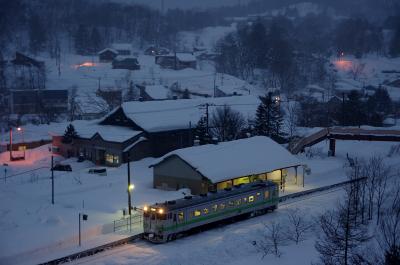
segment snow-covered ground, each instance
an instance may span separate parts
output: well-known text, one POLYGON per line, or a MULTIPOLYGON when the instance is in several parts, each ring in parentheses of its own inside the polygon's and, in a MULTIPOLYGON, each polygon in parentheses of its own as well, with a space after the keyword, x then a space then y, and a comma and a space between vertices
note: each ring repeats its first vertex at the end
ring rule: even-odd
MULTIPOLYGON (((33 150, 29 150, 27 154, 27 161, 9 162, 7 153, 1 153, 0 158, 0 164, 7 163, 8 175, 20 173, 20 175, 7 179, 6 183, 2 182, 0 186, 0 246, 0 263, 19 257, 22 264, 30 262, 23 257, 28 257, 35 253, 40 253, 45 257, 50 254, 55 255, 58 246, 65 248, 76 248, 77 222, 79 212, 83 212, 89 215, 89 220, 85 222, 83 229, 84 235, 83 248, 98 242, 103 242, 100 236, 112 238, 112 230, 110 225, 113 221, 122 217, 122 209, 127 207, 127 196, 126 192, 127 180, 127 169, 126 165, 116 168, 107 168, 108 176, 100 176, 87 173, 88 169, 95 166, 89 162, 77 163, 75 159, 63 161, 72 165, 73 172, 55 172, 55 206, 51 205, 51 185, 49 168, 43 168, 25 173, 25 171, 50 165, 50 155, 47 145, 33 150), (40 252, 51 247, 52 252, 40 252)), ((304 190, 336 183, 346 179, 343 166, 346 160, 347 152, 351 157, 362 156, 368 157, 373 154, 380 154, 385 157, 394 143, 384 142, 363 142, 351 141, 347 142, 337 141, 337 157, 327 157, 328 142, 322 142, 313 148, 313 157, 309 157, 304 154, 296 156, 311 168, 311 175, 306 175, 304 190)), ((135 185, 132 200, 135 206, 182 197, 181 191, 165 191, 152 189, 152 170, 147 167, 154 162, 153 157, 136 162, 131 163, 132 181, 135 185)), ((398 165, 400 160, 398 156, 385 159, 388 164, 398 165)), ((293 186, 286 189, 284 193, 302 191, 303 187, 293 186)), ((209 241, 220 243, 218 237, 209 241)), ((162 259, 152 263, 165 264, 162 259)), ((0 166, 0 171, 3 175, 4 166, 0 166)), ((154 250, 148 249, 145 253, 150 253, 154 250)), ((62 160, 60 156, 55 160, 62 160)))
POLYGON ((384 86, 388 91, 393 101, 394 100, 400 100, 400 88, 386 84, 395 80, 400 79, 400 73, 398 72, 400 68, 400 58, 390 58, 374 55, 368 55, 360 59, 355 58, 351 56, 346 56, 339 58, 332 58, 331 62, 338 73, 337 90, 341 91, 360 90, 365 86, 370 85, 377 87, 380 85, 384 86))

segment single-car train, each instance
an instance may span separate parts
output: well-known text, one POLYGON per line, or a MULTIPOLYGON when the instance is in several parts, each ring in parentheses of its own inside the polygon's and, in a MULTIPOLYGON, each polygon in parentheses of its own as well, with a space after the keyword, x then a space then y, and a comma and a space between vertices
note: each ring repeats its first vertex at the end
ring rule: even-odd
POLYGON ((179 235, 197 228, 212 224, 218 222, 222 222, 240 216, 252 216, 262 214, 268 211, 273 211, 278 207, 279 195, 278 185, 271 181, 260 181, 239 186, 198 196, 185 196, 184 198, 173 201, 168 201, 164 203, 157 203, 143 208, 143 217, 144 235, 145 239, 155 243, 163 243, 174 239, 179 235))

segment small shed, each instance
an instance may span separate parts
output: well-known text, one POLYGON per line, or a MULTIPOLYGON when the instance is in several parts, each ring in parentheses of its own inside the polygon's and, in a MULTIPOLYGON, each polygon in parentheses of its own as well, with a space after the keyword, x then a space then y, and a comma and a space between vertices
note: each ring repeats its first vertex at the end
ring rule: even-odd
POLYGON ((130 56, 116 56, 112 63, 112 68, 115 69, 120 69, 135 70, 139 70, 140 68, 139 62, 138 61, 136 57, 130 56))
POLYGON ((173 151, 162 157, 152 165, 153 169, 153 184, 154 188, 170 190, 175 190, 183 188, 187 188, 191 189, 192 194, 200 194, 215 190, 219 190, 242 184, 248 183, 260 180, 271 180, 278 183, 283 190, 286 182, 290 179, 298 185, 298 167, 302 166, 302 163, 286 149, 267 137, 261 136, 220 143, 216 145, 211 144, 207 145, 190 147, 173 151), (291 168, 295 172, 288 172, 291 168))
POLYGON ((106 48, 104 49, 98 53, 99 57, 99 61, 102 62, 111 62, 118 56, 118 52, 115 50, 110 48, 106 48))

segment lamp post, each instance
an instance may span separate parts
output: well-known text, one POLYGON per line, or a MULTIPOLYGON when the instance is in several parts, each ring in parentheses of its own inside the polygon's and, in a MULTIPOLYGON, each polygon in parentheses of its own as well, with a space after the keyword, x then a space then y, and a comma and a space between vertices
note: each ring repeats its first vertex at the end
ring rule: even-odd
POLYGON ((13 161, 12 152, 12 127, 10 127, 9 136, 10 144, 9 142, 9 147, 10 161, 13 161))
POLYGON ((128 168, 128 186, 127 190, 128 196, 128 212, 130 217, 131 215, 131 211, 132 207, 131 200, 131 193, 134 189, 134 185, 131 183, 130 176, 130 158, 128 154, 128 160, 127 164, 128 168))

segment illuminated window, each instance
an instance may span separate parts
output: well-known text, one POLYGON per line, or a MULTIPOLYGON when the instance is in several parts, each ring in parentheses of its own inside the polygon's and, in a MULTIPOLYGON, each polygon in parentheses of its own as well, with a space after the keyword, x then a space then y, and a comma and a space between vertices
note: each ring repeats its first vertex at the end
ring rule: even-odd
POLYGON ((236 206, 239 206, 241 203, 241 199, 239 199, 235 201, 236 206))
POLYGON ((247 203, 247 197, 246 197, 242 199, 243 201, 243 203, 247 203))
POLYGON ((181 221, 184 219, 184 213, 183 212, 179 212, 178 215, 178 220, 181 221))
POLYGON ((204 208, 203 211, 204 214, 208 214, 209 212, 208 208, 204 208))
POLYGON ((258 191, 256 195, 259 196, 262 194, 259 192, 258 191))
POLYGON ((233 180, 233 185, 235 185, 246 184, 250 182, 249 177, 243 177, 239 178, 233 180))
POLYGON ((233 207, 234 205, 234 201, 229 201, 228 205, 229 207, 233 207))
POLYGON ((110 154, 106 154, 106 155, 105 159, 107 163, 112 164, 118 164, 119 162, 119 156, 117 155, 110 154))
POLYGON ((265 191, 264 195, 265 199, 268 199, 269 197, 269 191, 265 191))
POLYGON ((196 209, 193 213, 194 216, 196 217, 201 215, 201 211, 197 210, 196 209))
POLYGON ((254 196, 249 196, 248 202, 249 201, 250 202, 254 202, 254 196))
POLYGON ((220 208, 221 210, 225 209, 225 206, 227 206, 223 203, 220 204, 220 208))
POLYGON ((216 204, 212 206, 212 208, 214 212, 218 210, 218 205, 216 204))

